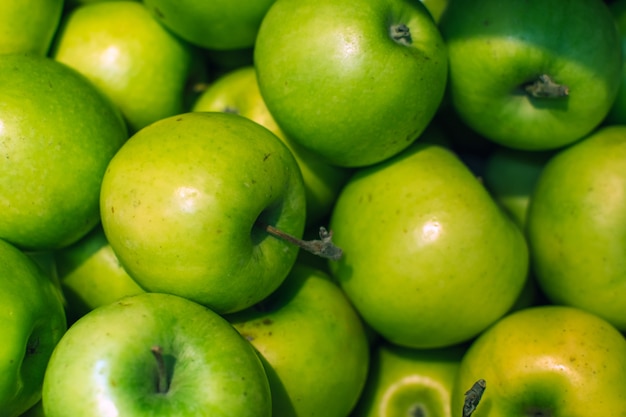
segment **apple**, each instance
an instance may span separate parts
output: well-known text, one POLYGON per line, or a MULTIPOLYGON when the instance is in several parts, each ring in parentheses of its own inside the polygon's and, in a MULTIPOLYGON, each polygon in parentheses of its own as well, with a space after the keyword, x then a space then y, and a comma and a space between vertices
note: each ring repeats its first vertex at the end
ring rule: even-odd
MULTIPOLYGON (((606 124, 626 124, 626 61, 623 61, 621 71, 621 79, 616 98, 605 120, 606 124)), ((615 0, 609 4, 609 9, 616 22, 620 35, 622 52, 622 56, 626 56, 626 1, 622 0, 615 0)))
POLYGON ((194 68, 195 50, 187 43, 165 29, 142 3, 126 1, 114 1, 80 5, 70 10, 64 19, 52 51, 53 58, 75 69, 87 77, 119 107, 132 132, 160 119, 184 112, 184 97, 187 82, 194 68))
POLYGON ((42 399, 45 417, 145 416, 178 416, 183 417, 216 416, 271 417, 271 397, 268 380, 261 362, 251 345, 237 333, 227 321, 213 311, 184 298, 168 294, 144 293, 129 297, 91 311, 70 327, 53 352, 44 378, 42 399))
POLYGON ((0 54, 25 53, 30 53, 42 56, 46 55, 60 22, 63 10, 64 0, 3 0, 0 4, 0 54))
POLYGON ((449 149, 420 139, 405 151, 385 162, 358 170, 342 190, 331 215, 330 228, 334 233, 335 244, 343 250, 343 258, 329 264, 332 273, 365 321, 384 338, 395 344, 416 348, 439 348, 464 342, 476 336, 510 310, 524 287, 528 268, 528 253, 523 233, 501 209, 466 165, 449 149))
POLYGON ((262 20, 268 9, 274 2, 274 0, 258 0, 253 2, 244 0, 235 1, 231 0, 222 0, 209 2, 200 0, 142 0, 162 24, 174 33, 193 44, 206 49, 225 50, 241 49, 253 46, 262 20))
POLYGON ((626 268, 624 261, 624 250, 626 239, 626 156, 626 125, 601 128, 577 143, 557 153, 545 166, 532 195, 527 220, 527 234, 531 253, 532 265, 539 285, 550 301, 556 304, 564 304, 581 308, 601 316, 622 331, 626 331, 626 318, 623 313, 623 301, 626 297, 626 288, 623 284, 626 268))
POLYGON ((445 10, 450 0, 421 0, 432 16, 435 21, 439 22, 441 16, 445 10))
POLYGON ((626 398, 623 394, 626 390, 626 339, 609 323, 595 315, 576 308, 550 305, 525 309, 504 317, 483 333, 473 342, 462 359, 452 396, 452 412, 460 416, 465 402, 465 393, 477 381, 483 379, 486 383, 486 388, 471 417, 546 417, 561 416, 580 417, 592 415, 603 416, 626 415, 626 398))
POLYGON ((101 182, 108 162, 128 137, 124 122, 116 108, 85 78, 74 70, 49 58, 28 54, 3 55, 0 64, 0 151, 4 162, 0 167, 0 237, 23 249, 35 251, 55 249, 69 245, 82 237, 99 222, 99 195, 101 182))
POLYGON ((272 393, 273 417, 306 416, 345 417, 356 404, 366 380, 369 363, 369 342, 360 318, 340 288, 322 271, 297 263, 282 285, 267 298, 249 309, 225 317, 257 350, 265 363, 272 393))
POLYGON ((101 215, 103 228, 111 247, 130 276, 146 291, 171 293, 188 298, 222 313, 232 312, 251 306, 266 297, 280 285, 295 262, 299 247, 270 235, 265 226, 271 226, 296 237, 302 236, 306 216, 304 186, 296 161, 287 147, 267 129, 243 116, 216 112, 192 112, 163 119, 139 131, 128 140, 111 161, 104 176, 101 193, 101 215))
POLYGON ((218 111, 235 113, 251 119, 267 128, 286 144, 295 157, 302 174, 305 187, 307 220, 308 225, 315 225, 329 214, 339 192, 351 174, 349 170, 329 165, 318 156, 289 139, 282 131, 267 108, 259 90, 256 74, 254 66, 245 66, 228 72, 210 85, 200 96, 192 108, 193 111, 218 111))
POLYGON ((260 90, 267 106, 279 125, 290 139, 317 154, 333 165, 348 167, 358 167, 374 164, 395 155, 416 140, 433 118, 445 91, 447 72, 446 48, 436 24, 423 4, 419 1, 379 0, 338 1, 334 0, 276 0, 264 18, 255 43, 254 56, 260 90))
POLYGON ((465 346, 455 346, 437 349, 418 349, 403 347, 383 341, 373 347, 371 364, 366 386, 352 417, 391 417, 424 416, 451 417, 456 414, 451 409, 451 395, 462 357, 465 351, 465 346))
POLYGON ((0 349, 0 408, 2 417, 13 417, 18 416, 36 404, 40 399, 45 370, 53 350, 67 328, 63 303, 56 287, 33 260, 20 250, 4 240, 0 240, 0 321, 2 325, 0 332, 2 343, 0 349))
POLYGON ((615 99, 619 85, 622 59, 619 33, 606 4, 601 0, 581 0, 566 2, 559 0, 535 0, 528 2, 513 0, 452 0, 441 18, 439 26, 448 47, 449 61, 449 84, 450 102, 461 118, 473 129, 490 140, 507 147, 528 150, 543 150, 556 149, 577 141, 589 133, 603 121, 615 99))

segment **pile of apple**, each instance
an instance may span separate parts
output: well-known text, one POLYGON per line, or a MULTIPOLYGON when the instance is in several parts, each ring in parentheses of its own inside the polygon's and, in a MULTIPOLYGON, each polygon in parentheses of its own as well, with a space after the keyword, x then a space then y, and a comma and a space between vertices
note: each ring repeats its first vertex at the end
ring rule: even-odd
POLYGON ((220 416, 225 417, 558 417, 626 417, 626 68, 622 54, 626 39, 626 0, 260 0, 256 1, 146 0, 2 0, 0 10, 0 417, 35 416, 58 417, 220 416))

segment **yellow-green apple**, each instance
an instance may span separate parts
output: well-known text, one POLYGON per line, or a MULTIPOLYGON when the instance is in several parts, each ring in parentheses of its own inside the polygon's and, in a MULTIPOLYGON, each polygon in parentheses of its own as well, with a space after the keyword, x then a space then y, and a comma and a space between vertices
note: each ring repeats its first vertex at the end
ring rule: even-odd
POLYGON ((77 70, 89 79, 119 107, 131 131, 135 131, 151 123, 166 117, 182 113, 186 86, 194 68, 195 50, 189 44, 165 29, 142 3, 125 1, 109 1, 77 6, 69 11, 65 17, 51 52, 54 59, 77 70))
POLYGON ((0 321, 2 325, 0 332, 2 342, 0 346, 0 414, 4 417, 16 417, 35 405, 40 399, 45 370, 53 350, 67 328, 64 307, 57 288, 33 260, 17 248, 6 241, 0 240, 0 321))
POLYGON ((626 318, 623 307, 626 296, 624 255, 626 247, 626 126, 603 127, 584 139, 554 155, 544 167, 531 198, 527 220, 527 235, 531 251, 532 267, 542 290, 553 303, 570 305, 590 311, 604 318, 622 331, 626 331, 626 318))
POLYGON ((446 87, 447 67, 446 48, 436 24, 423 4, 419 1, 387 0, 308 0, 302 1, 278 0, 272 6, 264 18, 255 43, 254 58, 261 92, 271 113, 289 138, 316 153, 334 165, 354 167, 374 164, 395 155, 415 141, 432 119, 442 99, 446 87))
POLYGON ((49 58, 28 54, 3 55, 0 61, 0 150, 3 160, 0 170, 0 237, 24 249, 35 250, 54 249, 69 245, 88 233, 99 221, 99 196, 101 181, 108 163, 127 138, 126 126, 117 109, 85 78, 74 70, 49 58))
POLYGON ((306 216, 304 186, 297 163, 288 148, 271 132, 257 123, 238 115, 218 112, 191 112, 160 120, 139 131, 128 140, 111 161, 104 176, 101 193, 101 215, 103 228, 109 243, 130 276, 146 291, 171 293, 189 298, 222 313, 244 309, 265 298, 281 284, 295 261, 299 248, 283 240, 270 236, 266 230, 268 224, 298 238, 302 235, 306 216))
POLYGON ((601 0, 564 1, 560 0, 535 0, 522 2, 515 0, 452 0, 446 9, 439 24, 448 49, 449 59, 449 90, 451 104, 465 122, 484 137, 507 147, 530 150, 556 149, 579 140, 599 125, 607 114, 615 98, 619 86, 622 57, 618 30, 606 4, 601 0))
POLYGON ((366 385, 356 408, 351 417, 451 417, 456 414, 451 409, 451 396, 461 359, 465 351, 465 346, 456 346, 437 349, 418 349, 403 347, 383 341, 373 347, 370 369, 366 385))
POLYGON ((312 226, 328 215, 340 190, 347 180, 350 174, 349 170, 330 165, 314 154, 288 138, 280 128, 267 108, 259 90, 255 68, 251 66, 246 66, 231 71, 219 78, 204 91, 193 106, 192 111, 218 111, 235 113, 248 118, 262 125, 271 131, 286 144, 295 157, 302 174, 305 187, 307 206, 307 223, 312 226))
POLYGON ((480 378, 486 382, 486 388, 471 417, 554 417, 558 416, 581 417, 592 415, 603 416, 626 416, 626 398, 623 394, 626 390, 626 340, 620 332, 607 322, 595 315, 572 307, 548 305, 521 310, 503 318, 479 336, 471 345, 462 359, 452 396, 453 414, 460 416, 465 404, 465 394, 480 378))
POLYGON ((268 380, 261 362, 253 347, 223 318, 211 310, 187 299, 170 294, 142 293, 90 311, 67 330, 53 352, 44 378, 42 400, 45 417, 177 416, 182 417, 271 417, 271 397, 268 380))
POLYGON ((267 298, 253 307, 225 317, 241 334, 252 343, 264 361, 272 393, 273 417, 310 417, 322 415, 326 417, 346 417, 357 402, 366 380, 369 364, 369 343, 361 319, 339 287, 322 271, 297 263, 282 285, 267 298))
POLYGON ((47 54, 62 16, 64 0, 3 0, 0 4, 0 54, 23 53, 30 53, 42 56, 47 54))
POLYGON ((621 79, 616 98, 605 120, 606 124, 626 124, 626 1, 622 0, 615 0, 609 4, 609 8, 616 22, 620 34, 622 53, 621 79))
POLYGON ((460 343, 473 338, 504 315, 514 304, 524 285, 528 268, 528 253, 523 233, 495 202, 484 187, 458 156, 445 147, 418 141, 409 148, 385 162, 358 170, 342 190, 332 212, 330 228, 334 233, 336 243, 343 251, 343 257, 338 261, 328 263, 332 273, 366 322, 384 338, 399 345, 418 348, 438 348, 460 343))
POLYGON ((435 22, 439 22, 441 16, 445 10, 450 0, 421 0, 432 16, 435 22))

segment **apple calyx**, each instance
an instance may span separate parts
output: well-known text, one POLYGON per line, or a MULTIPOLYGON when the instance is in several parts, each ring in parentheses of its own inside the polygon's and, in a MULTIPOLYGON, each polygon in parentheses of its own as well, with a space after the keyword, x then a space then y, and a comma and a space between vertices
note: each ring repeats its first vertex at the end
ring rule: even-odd
POLYGON ((405 24, 399 24, 390 26, 390 35, 392 39, 398 43, 405 45, 408 45, 412 43, 412 39, 409 27, 405 24))
POLYGON ((169 379, 167 373, 165 362, 163 354, 163 350, 161 346, 156 345, 156 346, 151 347, 151 351, 155 358, 157 363, 157 368, 156 389, 157 393, 162 394, 166 394, 169 390, 169 379))
POLYGON ((332 232, 323 227, 320 227, 319 232, 320 239, 306 241, 295 237, 271 225, 261 224, 262 228, 271 235, 295 245, 317 256, 336 261, 342 258, 343 251, 332 242, 332 232))
POLYGON ((531 83, 525 84, 524 89, 529 95, 535 98, 561 98, 569 95, 569 87, 567 86, 556 83, 548 74, 541 74, 536 80, 531 83))
POLYGON ((465 394, 465 398, 463 408, 463 417, 471 417, 476 408, 479 403, 486 388, 486 381, 483 379, 478 379, 472 386, 465 394))

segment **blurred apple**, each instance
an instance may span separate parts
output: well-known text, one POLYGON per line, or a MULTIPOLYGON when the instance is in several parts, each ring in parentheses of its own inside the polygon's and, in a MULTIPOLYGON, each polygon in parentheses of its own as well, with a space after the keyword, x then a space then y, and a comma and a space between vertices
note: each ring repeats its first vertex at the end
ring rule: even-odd
POLYGON ((626 124, 626 0, 616 0, 611 2, 609 8, 616 23, 620 34, 622 54, 623 58, 621 70, 621 79, 618 91, 617 96, 605 121, 608 124, 626 124))
POLYGON ((64 0, 1 0, 0 5, 0 54, 23 53, 30 53, 42 56, 46 55, 60 22, 64 4, 64 0))

